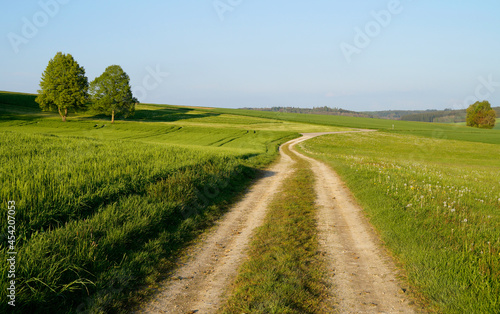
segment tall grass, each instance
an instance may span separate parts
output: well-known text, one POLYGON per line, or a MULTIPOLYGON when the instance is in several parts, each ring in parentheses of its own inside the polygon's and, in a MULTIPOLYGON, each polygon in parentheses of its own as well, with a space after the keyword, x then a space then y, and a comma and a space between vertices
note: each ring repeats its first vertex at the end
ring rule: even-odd
MULTIPOLYGON (((32 232, 56 228, 73 219, 82 219, 95 213, 99 205, 111 202, 121 195, 142 194, 147 186, 178 171, 183 168, 210 161, 212 155, 199 151, 173 147, 150 146, 127 142, 113 141, 105 142, 89 139, 66 139, 53 136, 27 135, 3 132, 0 136, 2 171, 0 175, 4 184, 0 188, 0 197, 5 203, 7 199, 15 199, 18 206, 18 236, 28 239, 32 232)), ((0 216, 0 223, 5 223, 6 217, 0 216)))
POLYGON ((305 151, 330 163, 344 178, 381 234, 383 239, 405 269, 414 293, 440 312, 453 313, 499 313, 500 308, 500 164, 498 157, 500 150, 498 145, 452 141, 379 133, 365 134, 344 134, 313 139, 302 144, 305 151))
MULTIPOLYGON (((146 144, 132 141, 110 141, 8 132, 1 132, 0 137, 1 186, 0 193, 3 208, 7 208, 7 200, 15 200, 17 209, 16 218, 16 311, 34 313, 84 311, 98 312, 121 311, 134 294, 129 294, 140 286, 153 283, 158 276, 170 268, 179 249, 222 214, 227 203, 251 180, 254 170, 242 164, 246 155, 209 150, 146 144)), ((7 266, 0 269, 0 298, 4 301, 7 286, 7 266)), ((6 215, 0 215, 1 232, 6 232, 6 215)), ((6 257, 6 242, 2 241, 0 248, 1 255, 6 257)), ((8 305, 4 302, 0 306, 0 311, 7 311, 8 305)))

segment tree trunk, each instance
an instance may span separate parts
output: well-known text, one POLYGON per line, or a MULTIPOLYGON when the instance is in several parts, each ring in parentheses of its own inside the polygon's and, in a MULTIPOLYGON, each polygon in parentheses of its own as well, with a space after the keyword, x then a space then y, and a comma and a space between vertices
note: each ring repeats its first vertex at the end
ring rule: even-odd
POLYGON ((58 111, 61 117, 63 122, 66 122, 66 119, 68 110, 66 107, 64 110, 64 114, 62 113, 61 108, 58 108, 58 111))
POLYGON ((111 123, 114 123, 114 120, 115 112, 116 111, 112 110, 112 118, 111 123))

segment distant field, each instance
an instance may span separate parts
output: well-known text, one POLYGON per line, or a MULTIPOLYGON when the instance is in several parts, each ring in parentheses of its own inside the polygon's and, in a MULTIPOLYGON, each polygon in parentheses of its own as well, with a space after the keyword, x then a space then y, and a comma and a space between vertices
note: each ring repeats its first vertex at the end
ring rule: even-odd
MULTIPOLYGON (((496 122, 494 129, 496 130, 500 130, 500 119, 497 119, 496 122)), ((464 122, 460 123, 456 123, 456 125, 462 126, 466 126, 466 123, 464 122)))
POLYGON ((214 109, 213 112, 236 114, 237 115, 266 118, 289 121, 318 125, 324 125, 340 127, 375 129, 386 132, 401 134, 417 135, 432 138, 447 139, 499 144, 500 142, 500 131, 496 130, 492 131, 472 128, 453 124, 445 124, 390 120, 380 119, 350 117, 338 116, 283 113, 233 109, 214 109))
POLYGON ((312 156, 324 160, 340 173, 361 204, 387 245, 407 272, 407 277, 414 293, 442 313, 498 313, 500 309, 500 167, 500 146, 489 144, 427 138, 410 135, 378 133, 356 133, 324 136, 304 142, 303 149, 312 156))

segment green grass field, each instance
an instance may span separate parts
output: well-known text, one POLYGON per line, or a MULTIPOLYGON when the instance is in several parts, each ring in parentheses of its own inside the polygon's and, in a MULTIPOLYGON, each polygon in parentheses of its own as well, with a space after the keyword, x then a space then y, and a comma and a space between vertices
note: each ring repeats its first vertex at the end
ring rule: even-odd
POLYGON ((215 109, 211 112, 228 113, 246 116, 273 119, 287 121, 298 122, 313 125, 320 125, 349 128, 376 129, 380 131, 408 135, 416 135, 431 138, 456 140, 498 144, 500 143, 500 130, 488 130, 471 128, 461 125, 417 122, 354 117, 342 116, 300 114, 272 112, 248 110, 224 109, 215 109))
POLYGON ((375 132, 377 133, 331 135, 313 139, 302 144, 305 152, 328 163, 341 174, 381 235, 386 244, 405 270, 413 293, 438 312, 449 313, 497 313, 500 309, 500 162, 498 158, 500 150, 498 145, 451 140, 434 139, 408 135, 375 132))
MULTIPOLYGON (((494 313, 500 311, 500 163, 499 158, 500 130, 479 130, 451 124, 437 124, 332 116, 289 114, 245 110, 202 108, 142 104, 137 106, 135 117, 110 124, 109 117, 86 112, 70 113, 67 123, 61 122, 58 113, 41 112, 30 94, 0 92, 0 191, 2 208, 8 209, 8 201, 14 200, 16 205, 16 311, 21 312, 124 312, 172 269, 176 257, 186 245, 218 219, 255 176, 258 170, 275 160, 280 145, 304 132, 322 132, 361 128, 378 129, 375 133, 329 135, 308 141, 303 145, 306 152, 327 162, 342 175, 389 248, 406 272, 413 293, 432 309, 448 313, 475 312, 494 313)), ((239 294, 253 291, 249 298, 257 300, 268 292, 248 288, 252 282, 271 279, 256 266, 267 248, 256 246, 253 253, 257 264, 250 263, 238 284, 239 294)), ((259 234, 270 246, 283 244, 293 227, 280 230, 262 229, 259 234)), ((308 292, 300 289, 317 280, 317 273, 294 273, 290 270, 290 280, 298 279, 297 301, 308 292)), ((297 172, 296 180, 288 184, 306 190, 311 178, 304 172, 297 172)), ((3 301, 7 290, 7 267, 0 270, 0 297, 3 301)), ((298 215, 295 207, 274 208, 274 215, 298 215)), ((300 258, 308 259, 307 251, 294 259, 277 265, 291 269, 300 258)), ((252 308, 251 304, 234 303, 229 312, 252 308)), ((0 251, 6 257, 9 243, 2 240, 0 251)), ((301 229, 309 246, 314 234, 301 229)), ((281 203, 293 203, 293 195, 285 195, 281 203)), ((7 215, 1 215, 0 224, 7 227, 7 215)), ((4 240, 10 235, 3 226, 1 235, 4 240)), ((1 303, 0 312, 7 311, 7 303, 1 303)), ((291 291, 283 289, 283 296, 291 291)))
MULTIPOLYGON (((187 241, 223 211, 224 203, 238 191, 224 187, 229 184, 236 187, 253 174, 242 166, 237 156, 176 147, 166 147, 119 141, 104 142, 99 140, 71 138, 10 132, 0 132, 2 151, 2 207, 7 208, 8 199, 16 203, 15 228, 17 258, 16 267, 16 299, 20 312, 46 312, 50 309, 61 311, 77 307, 85 301, 87 294, 93 297, 84 304, 90 308, 107 311, 120 305, 119 301, 125 297, 119 294, 138 284, 145 284, 160 265, 173 262, 165 257, 187 241), (124 291, 109 291, 103 296, 98 295, 115 283, 124 291), (209 189, 212 197, 201 203, 198 198, 205 195, 209 189)), ((2 268, 2 286, 7 282, 7 268, 2 268)), ((7 226, 7 215, 1 215, 0 223, 7 226)), ((7 249, 4 241, 1 248, 4 255, 7 249)))
MULTIPOLYGON (((56 113, 44 113, 33 105, 33 95, 0 94, 0 126, 1 196, 3 209, 11 199, 16 203, 15 247, 18 253, 16 265, 16 309, 20 312, 37 312, 77 310, 115 312, 141 295, 131 293, 138 288, 153 284, 171 268, 180 249, 222 214, 228 205, 255 176, 256 170, 275 159, 280 144, 298 135, 292 128, 299 129, 298 124, 259 118, 243 119, 238 116, 215 114, 184 108, 146 105, 139 106, 136 121, 118 121, 111 126, 107 118, 84 113, 70 115, 68 122, 62 123, 56 113), (285 130, 288 123, 292 131, 285 130)), ((7 290, 7 268, 1 268, 2 300, 7 290)), ((0 249, 5 257, 9 244, 3 240, 0 249)), ((7 215, 1 215, 0 223, 7 227, 7 215)), ((9 234, 3 229, 2 237, 6 239, 9 234)), ((1 303, 2 311, 6 309, 7 303, 1 303)))

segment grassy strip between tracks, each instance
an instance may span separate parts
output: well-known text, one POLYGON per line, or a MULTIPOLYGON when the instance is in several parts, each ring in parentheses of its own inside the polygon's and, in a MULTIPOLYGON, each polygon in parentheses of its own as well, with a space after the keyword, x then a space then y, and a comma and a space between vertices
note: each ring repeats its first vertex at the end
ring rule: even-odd
POLYGON ((326 286, 322 262, 318 252, 317 228, 314 185, 314 177, 306 161, 301 160, 290 153, 288 147, 284 147, 285 152, 293 157, 296 161, 293 174, 284 182, 282 190, 270 205, 269 211, 263 226, 256 231, 249 252, 249 258, 240 269, 240 273, 233 287, 232 296, 221 312, 226 313, 316 313, 321 312, 324 305, 326 286))

